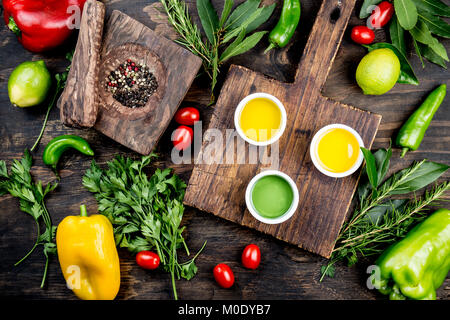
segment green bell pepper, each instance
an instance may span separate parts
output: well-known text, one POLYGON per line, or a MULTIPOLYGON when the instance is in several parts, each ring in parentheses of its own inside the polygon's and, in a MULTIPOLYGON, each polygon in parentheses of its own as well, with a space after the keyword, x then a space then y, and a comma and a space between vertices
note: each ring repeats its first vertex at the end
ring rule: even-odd
POLYGON ((379 291, 383 294, 389 294, 391 300, 402 300, 408 298, 415 299, 432 300, 436 299, 436 289, 440 287, 444 281, 450 269, 450 210, 446 209, 439 209, 422 222, 415 227, 407 234, 405 238, 388 248, 378 259, 376 263, 380 268, 380 280, 375 282, 379 291))

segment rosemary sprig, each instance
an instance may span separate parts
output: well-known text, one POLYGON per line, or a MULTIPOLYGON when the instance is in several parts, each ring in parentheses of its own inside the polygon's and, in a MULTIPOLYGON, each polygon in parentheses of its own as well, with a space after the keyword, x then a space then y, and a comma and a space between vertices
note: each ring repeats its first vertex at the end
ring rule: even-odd
POLYGON ((210 71, 212 63, 212 55, 203 41, 199 30, 195 24, 193 23, 189 14, 187 6, 185 2, 177 0, 160 0, 164 8, 170 23, 178 33, 180 37, 174 41, 189 49, 193 53, 202 58, 204 69, 210 78, 212 78, 210 71))
POLYGON ((210 0, 196 0, 198 14, 206 37, 204 40, 199 30, 190 17, 186 3, 180 0, 160 0, 167 15, 169 22, 180 36, 176 42, 184 46, 194 54, 202 58, 204 71, 211 80, 212 102, 214 101, 214 91, 221 65, 230 58, 244 53, 250 50, 260 41, 267 31, 254 32, 251 36, 247 36, 270 18, 276 4, 260 7, 261 0, 248 0, 232 10, 234 4, 234 0, 225 0, 221 16, 219 17, 210 0))
POLYGON ((381 254, 386 247, 404 237, 413 225, 417 224, 428 216, 427 207, 434 204, 442 198, 446 191, 450 190, 450 182, 447 181, 429 190, 420 198, 406 199, 392 199, 391 195, 402 194, 416 191, 432 183, 448 169, 447 165, 431 162, 425 160, 415 163, 409 167, 396 173, 392 177, 381 183, 388 169, 391 154, 390 150, 380 149, 374 154, 367 150, 363 150, 366 161, 366 174, 358 186, 359 205, 348 222, 344 224, 338 237, 331 258, 326 266, 322 266, 320 282, 326 276, 334 277, 334 266, 337 261, 347 260, 349 266, 357 262, 359 256, 367 257, 381 254))

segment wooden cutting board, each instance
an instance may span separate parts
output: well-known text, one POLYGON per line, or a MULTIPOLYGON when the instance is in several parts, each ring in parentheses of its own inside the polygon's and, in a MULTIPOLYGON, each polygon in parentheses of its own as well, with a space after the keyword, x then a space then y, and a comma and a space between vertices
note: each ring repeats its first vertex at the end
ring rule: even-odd
MULTIPOLYGON (((234 111, 241 99, 254 92, 265 92, 276 96, 285 106, 287 113, 287 127, 279 143, 279 170, 286 173, 295 181, 299 191, 300 200, 297 211, 292 218, 283 223, 276 225, 263 224, 253 218, 246 208, 245 199, 245 192, 248 182, 268 165, 260 164, 205 164, 200 162, 210 142, 205 139, 189 182, 184 202, 188 205, 274 236, 278 238, 325 257, 330 257, 337 237, 348 210, 359 179, 359 171, 351 176, 339 179, 327 177, 319 172, 314 166, 309 155, 309 148, 312 137, 321 127, 333 123, 341 123, 352 127, 360 133, 366 147, 370 148, 374 139, 382 116, 333 101, 320 94, 338 49, 356 0, 324 0, 313 27, 297 71, 294 83, 281 83, 240 66, 231 66, 217 102, 209 127, 219 129, 226 137, 226 129, 234 129, 234 111)), ((226 147, 222 155, 235 144, 229 139, 224 139, 226 147)), ((242 160, 249 155, 235 153, 236 159, 242 160)))

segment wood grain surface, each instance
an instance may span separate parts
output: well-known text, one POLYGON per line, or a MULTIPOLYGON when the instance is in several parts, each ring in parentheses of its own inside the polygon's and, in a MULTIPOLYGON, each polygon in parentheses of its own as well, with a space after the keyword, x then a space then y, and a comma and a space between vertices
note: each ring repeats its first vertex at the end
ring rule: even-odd
MULTIPOLYGON (((329 258, 351 202, 359 177, 359 171, 349 177, 338 179, 325 176, 314 167, 309 152, 310 142, 314 134, 323 126, 335 123, 346 124, 359 132, 366 147, 370 148, 381 120, 381 116, 344 105, 323 97, 321 91, 333 62, 349 18, 354 7, 355 1, 342 2, 334 0, 326 0, 319 11, 313 27, 296 75, 295 81, 291 84, 274 81, 244 68, 232 65, 219 97, 209 128, 220 129, 226 144, 218 162, 201 164, 204 160, 204 150, 209 148, 212 139, 205 139, 198 158, 199 165, 194 168, 185 197, 186 204, 271 235, 300 247, 329 258), (294 180, 299 191, 299 201, 298 208, 291 219, 279 224, 264 224, 255 219, 246 208, 245 199, 245 191, 249 182, 255 175, 269 166, 259 159, 255 165, 237 159, 245 159, 246 155, 236 148, 235 138, 226 136, 226 131, 234 128, 234 113, 237 106, 244 97, 255 92, 269 93, 278 98, 286 108, 287 116, 286 129, 276 148, 279 155, 279 165, 271 164, 273 168, 284 172, 294 180), (225 160, 225 154, 235 154, 236 162, 232 164, 225 160)), ((267 147, 259 151, 268 154, 275 152, 267 147)), ((247 142, 245 150, 251 151, 247 142)))
POLYGON ((68 75, 65 88, 58 101, 58 106, 60 109, 60 119, 65 125, 84 127, 92 127, 95 123, 97 119, 99 98, 98 100, 98 87, 97 87, 101 45, 104 25, 105 7, 103 3, 93 0, 89 0, 84 5, 78 40, 73 57, 71 68, 68 75))
POLYGON ((168 125, 178 107, 192 83, 202 63, 200 59, 184 48, 165 38, 156 34, 149 28, 119 11, 113 11, 106 24, 102 48, 102 53, 100 67, 100 76, 97 84, 101 94, 99 113, 95 128, 110 138, 137 152, 145 155, 151 152, 168 125), (123 106, 114 99, 111 93, 104 89, 106 74, 113 69, 128 59, 146 62, 158 82, 158 88, 144 107, 131 109, 123 106))
MULTIPOLYGON (((341 263, 336 266, 336 277, 319 282, 320 268, 328 260, 262 233, 187 206, 183 220, 186 241, 193 252, 208 239, 208 244, 197 260, 198 274, 191 281, 177 281, 178 294, 183 299, 387 299, 377 292, 366 287, 367 274, 366 269, 374 260, 362 260, 351 268, 341 263), (214 281, 211 270, 220 262, 228 263, 237 276, 235 286, 228 290, 220 288, 214 281), (244 269, 240 262, 241 251, 248 243, 257 243, 264 255, 259 270, 244 269)), ((323 95, 334 100, 382 115, 382 120, 372 148, 387 147, 401 125, 431 90, 441 83, 450 84, 449 71, 427 62, 424 70, 412 47, 408 50, 411 63, 420 81, 420 86, 397 85, 384 96, 364 96, 353 78, 357 64, 367 51, 350 40, 350 28, 363 22, 356 17, 362 2, 358 0, 340 47, 322 91, 323 95)), ((4 195, 0 200, 0 295, 28 299, 77 299, 66 286, 56 258, 50 261, 48 285, 43 289, 39 288, 45 260, 41 250, 36 250, 21 266, 13 266, 33 245, 36 231, 34 221, 20 210, 17 199, 4 195)), ((76 39, 62 49, 43 55, 35 55, 25 50, 17 41, 15 36, 0 21, 0 139, 1 145, 0 158, 11 164, 12 160, 22 156, 24 148, 31 146, 39 133, 47 106, 24 109, 11 107, 7 93, 7 80, 14 67, 23 61, 44 59, 52 73, 63 71, 66 66, 65 53, 74 47, 76 39)), ((315 0, 302 0, 302 17, 298 29, 289 45, 282 50, 273 50, 267 55, 262 54, 268 43, 266 38, 247 54, 235 57, 229 62, 258 72, 281 82, 293 82, 314 20, 322 2, 315 0)), ((89 212, 97 211, 95 199, 81 186, 81 180, 90 163, 90 158, 68 150, 61 159, 60 186, 48 196, 47 205, 55 225, 66 216, 77 214, 81 203, 87 204, 89 212)), ((55 107, 50 114, 49 123, 39 147, 33 154, 35 160, 32 172, 34 177, 46 183, 55 179, 51 170, 44 165, 41 158, 45 144, 60 134, 77 134, 87 139, 96 153, 95 160, 102 167, 117 154, 135 157, 139 155, 93 129, 81 130, 64 126, 59 120, 59 112, 55 107)), ((410 165, 412 161, 425 159, 450 164, 450 102, 446 99, 436 114, 418 151, 409 153, 401 160, 399 149, 394 149, 389 174, 410 165)), ((132 256, 125 250, 120 249, 122 284, 117 299, 172 299, 169 275, 161 270, 150 272, 137 267, 132 256)), ((177 36, 167 23, 157 0, 107 0, 106 5, 106 17, 110 16, 113 10, 120 10, 169 39, 177 36)), ((194 82, 181 105, 198 107, 206 129, 216 108, 207 107, 210 97, 207 78, 199 77, 194 82)), ((170 136, 176 125, 171 123, 155 149, 161 156, 151 169, 172 167, 187 183, 194 165, 174 165, 170 158, 171 146, 170 136)), ((268 30, 274 27, 281 11, 281 1, 263 0, 264 4, 278 3, 272 17, 261 27, 268 30)), ((438 291, 438 299, 450 299, 450 277, 438 291)), ((190 13, 198 23, 194 0, 188 0, 190 13)), ((383 30, 376 30, 376 41, 386 41, 386 35, 383 30)), ((222 84, 229 66, 221 68, 219 88, 222 84)), ((213 0, 214 7, 221 11, 224 0, 213 0)), ((450 40, 440 39, 446 48, 450 50, 450 40)), ((450 175, 448 171, 439 181, 449 180, 450 175)), ((244 1, 236 0, 235 5, 244 1)))

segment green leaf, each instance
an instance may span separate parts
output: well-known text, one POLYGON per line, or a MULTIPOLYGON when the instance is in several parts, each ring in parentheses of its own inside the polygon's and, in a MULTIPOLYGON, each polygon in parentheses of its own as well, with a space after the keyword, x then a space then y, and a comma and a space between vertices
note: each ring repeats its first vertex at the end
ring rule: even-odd
POLYGON ((386 150, 386 149, 382 148, 382 149, 377 150, 374 154, 377 170, 377 184, 380 185, 387 173, 389 169, 390 163, 390 159, 392 155, 392 149, 390 148, 386 150))
POLYGON ((243 40, 240 39, 246 33, 243 29, 240 34, 236 39, 222 54, 220 58, 221 63, 227 60, 232 57, 239 55, 253 48, 262 38, 267 32, 267 31, 256 32, 243 40))
POLYGON ((412 0, 394 0, 394 6, 396 15, 400 24, 403 28, 407 30, 411 30, 416 25, 418 18, 417 8, 412 0))
POLYGON ((244 21, 256 11, 260 4, 260 0, 247 0, 247 1, 238 6, 231 14, 227 20, 225 24, 226 29, 229 31, 238 28, 240 28, 244 21))
POLYGON ((367 212, 363 219, 368 222, 372 224, 377 225, 381 223, 384 216, 392 214, 393 210, 398 210, 406 204, 409 200, 407 199, 399 199, 397 200, 391 200, 386 203, 379 205, 374 207, 368 211, 367 212))
POLYGON ((0 160, 0 177, 9 178, 7 169, 6 164, 7 163, 3 160, 0 160))
POLYGON ((216 34, 218 30, 219 26, 219 20, 216 12, 210 0, 196 0, 198 12, 203 28, 208 39, 211 44, 216 45, 216 34))
POLYGON ((329 278, 333 278, 335 275, 335 268, 333 264, 330 263, 325 266, 321 266, 321 275, 331 277, 329 278))
POLYGON ((260 8, 261 12, 259 16, 254 20, 250 23, 246 29, 247 34, 255 30, 268 20, 272 14, 276 6, 275 2, 274 4, 260 8))
POLYGON ((191 260, 190 262, 181 266, 181 277, 187 280, 191 280, 195 275, 197 273, 198 269, 196 265, 194 260, 191 260))
POLYGON ((387 43, 379 42, 381 43, 377 43, 369 45, 364 45, 370 51, 381 48, 388 48, 392 50, 396 54, 400 61, 401 67, 399 79, 397 81, 398 83, 407 84, 418 85, 419 82, 411 66, 406 58, 394 45, 387 43))
POLYGON ((419 48, 418 43, 413 37, 412 39, 415 51, 419 58, 422 65, 422 68, 425 68, 425 64, 421 53, 419 48))
MULTIPOLYGON (((406 178, 402 179, 402 183, 390 193, 391 195, 400 194, 404 194, 416 191, 427 186, 432 183, 440 177, 444 172, 448 170, 449 166, 445 164, 442 164, 434 162, 424 161, 417 170, 407 176, 406 178)), ((403 175, 407 169, 404 169, 398 174, 403 175)))
POLYGON ((234 4, 234 1, 232 0, 225 0, 224 7, 221 16, 219 24, 220 29, 222 27, 223 27, 231 12, 231 10, 234 4))
POLYGON ((382 0, 365 0, 362 5, 359 15, 360 20, 361 19, 364 19, 370 16, 373 10, 372 11, 372 6, 379 4, 382 0))
POLYGON ((44 254, 47 258, 48 257, 51 255, 56 255, 57 253, 57 248, 55 243, 51 242, 46 242, 44 245, 44 254))
POLYGON ((427 12, 434 15, 445 17, 450 17, 450 7, 444 3, 439 0, 413 0, 416 6, 419 10, 427 12))
POLYGON ((436 38, 432 38, 435 40, 430 44, 427 45, 432 49, 434 53, 446 61, 450 61, 449 60, 446 49, 436 38))
POLYGON ((366 162, 366 172, 370 183, 374 191, 376 189, 378 185, 378 176, 375 157, 374 156, 371 152, 371 151, 363 147, 361 147, 361 151, 363 152, 364 158, 366 162))
POLYGON ((131 233, 139 231, 139 229, 136 225, 132 224, 129 224, 127 225, 123 228, 121 232, 125 234, 126 233, 131 233))
POLYGON ((440 36, 446 38, 450 38, 450 25, 441 19, 431 14, 424 12, 419 11, 419 20, 422 20, 428 27, 431 32, 432 33, 438 36, 440 36))
POLYGON ((446 63, 444 59, 435 53, 429 46, 418 43, 418 47, 423 57, 424 57, 429 61, 438 65, 445 69, 447 69, 446 63))
POLYGON ((406 48, 404 34, 404 29, 399 25, 398 20, 395 15, 392 18, 389 29, 391 41, 394 46, 406 57, 406 48))
POLYGON ((230 40, 239 35, 240 32, 243 28, 248 34, 248 29, 251 24, 262 14, 263 10, 263 8, 257 8, 241 25, 240 27, 232 30, 228 31, 224 34, 222 42, 225 43, 229 42, 230 40))
POLYGON ((419 20, 416 26, 409 31, 415 40, 421 43, 429 46, 435 53, 446 61, 449 61, 447 53, 445 48, 437 39, 433 37, 427 25, 421 20, 419 20))
POLYGON ((421 20, 419 20, 415 27, 410 30, 409 31, 412 36, 417 41, 421 43, 429 45, 433 42, 433 37, 427 25, 421 20))

